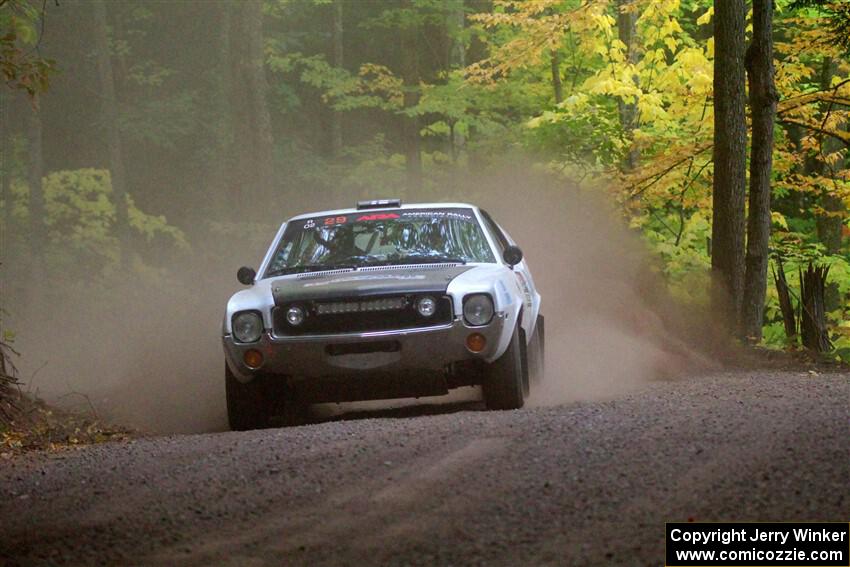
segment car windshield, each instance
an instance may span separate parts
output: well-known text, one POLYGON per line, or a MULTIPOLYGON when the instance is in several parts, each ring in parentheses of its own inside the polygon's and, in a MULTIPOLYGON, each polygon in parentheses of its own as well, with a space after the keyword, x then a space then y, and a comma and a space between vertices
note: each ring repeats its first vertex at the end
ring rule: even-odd
POLYGON ((326 215, 290 221, 266 271, 266 276, 351 267, 416 263, 451 262, 496 262, 493 253, 472 209, 460 208, 439 209, 401 209, 394 211, 368 211, 337 215, 326 215))

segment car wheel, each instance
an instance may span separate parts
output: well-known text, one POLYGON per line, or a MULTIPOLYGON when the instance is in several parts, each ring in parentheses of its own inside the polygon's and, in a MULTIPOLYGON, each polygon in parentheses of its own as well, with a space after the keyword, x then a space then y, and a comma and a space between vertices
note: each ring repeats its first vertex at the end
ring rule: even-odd
POLYGON ((529 345, 527 341, 527 337, 524 329, 520 328, 520 347, 522 367, 522 385, 523 397, 528 398, 530 391, 530 378, 529 355, 529 345))
POLYGON ((545 376, 545 336, 544 319, 542 315, 538 315, 534 333, 528 346, 530 382, 533 384, 538 384, 542 382, 545 376))
POLYGON ((284 397, 283 402, 280 407, 279 411, 276 415, 280 421, 280 424, 285 427, 297 426, 309 423, 310 419, 309 406, 302 402, 295 400, 290 397, 284 397))
POLYGON ((225 363, 225 378, 227 410, 230 429, 237 431, 242 431, 267 427, 269 422, 268 405, 262 394, 261 384, 259 378, 247 383, 243 383, 236 379, 229 367, 225 363))
POLYGON ((482 386, 486 408, 493 410, 505 410, 522 408, 524 401, 525 364, 523 360, 523 354, 521 330, 517 324, 505 353, 488 367, 482 386))

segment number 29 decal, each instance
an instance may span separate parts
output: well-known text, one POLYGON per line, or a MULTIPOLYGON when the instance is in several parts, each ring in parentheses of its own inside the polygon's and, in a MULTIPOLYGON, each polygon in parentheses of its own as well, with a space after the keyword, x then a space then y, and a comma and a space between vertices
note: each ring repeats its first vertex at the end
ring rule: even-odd
POLYGON ((324 226, 330 226, 347 223, 347 216, 338 216, 336 217, 331 217, 325 218, 323 222, 324 226))

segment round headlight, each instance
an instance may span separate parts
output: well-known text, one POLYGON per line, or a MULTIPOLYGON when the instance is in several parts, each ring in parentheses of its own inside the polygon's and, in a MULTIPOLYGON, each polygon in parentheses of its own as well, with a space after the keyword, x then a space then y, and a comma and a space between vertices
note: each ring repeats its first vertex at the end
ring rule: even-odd
POLYGON ((482 294, 475 294, 467 297, 464 303, 463 312, 465 320, 471 325, 476 326, 484 325, 490 322, 494 314, 494 308, 492 300, 488 295, 482 294))
POLYGON ((303 309, 297 306, 291 306, 287 311, 286 316, 287 320, 290 325, 295 326, 299 325, 303 322, 304 318, 304 313, 303 309))
POLYGON ((263 323, 262 319, 258 313, 251 311, 239 312, 233 317, 232 324, 232 331, 235 338, 240 342, 246 343, 255 342, 260 339, 263 329, 263 323))
POLYGON ((436 301, 431 297, 426 296, 419 299, 416 304, 416 308, 419 314, 424 317, 430 317, 435 314, 436 308, 436 301))

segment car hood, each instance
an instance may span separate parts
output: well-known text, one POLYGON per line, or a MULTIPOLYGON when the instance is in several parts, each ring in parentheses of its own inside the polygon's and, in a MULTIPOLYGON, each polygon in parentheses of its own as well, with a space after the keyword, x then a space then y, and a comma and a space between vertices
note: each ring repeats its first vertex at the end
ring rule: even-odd
POLYGON ((421 266, 406 266, 369 268, 352 271, 329 273, 310 273, 278 279, 271 283, 271 291, 276 305, 297 301, 339 299, 360 296, 390 295, 408 293, 424 293, 445 294, 448 286, 452 280, 473 267, 464 265, 423 265, 421 266))

